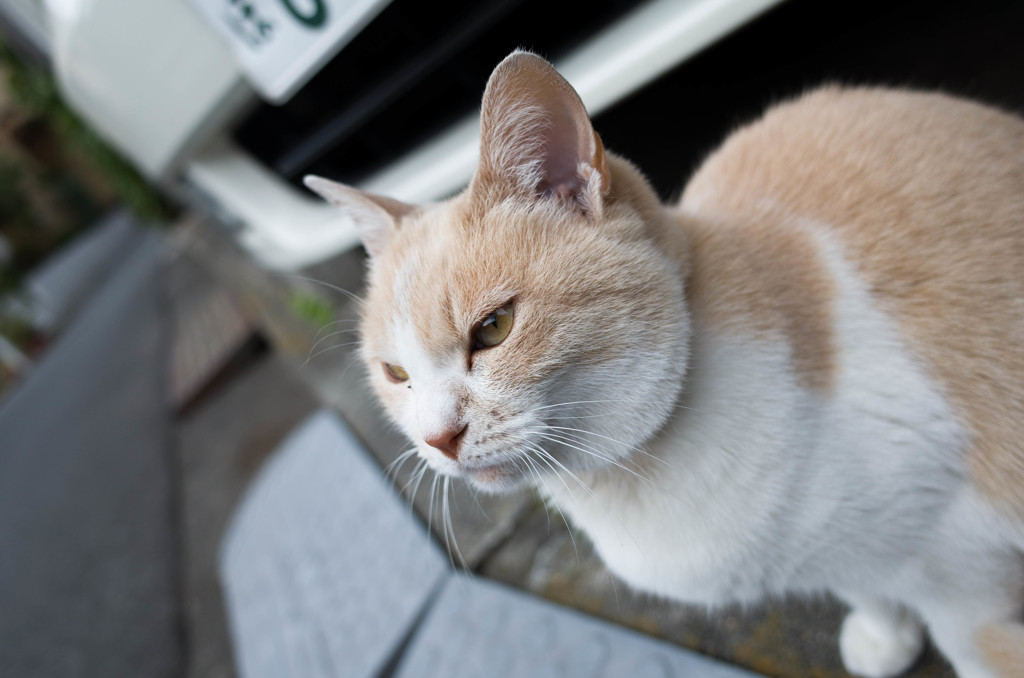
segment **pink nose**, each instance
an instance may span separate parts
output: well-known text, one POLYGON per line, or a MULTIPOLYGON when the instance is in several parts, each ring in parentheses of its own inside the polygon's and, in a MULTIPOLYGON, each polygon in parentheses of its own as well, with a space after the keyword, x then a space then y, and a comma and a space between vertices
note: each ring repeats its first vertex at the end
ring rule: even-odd
POLYGON ((446 456, 453 460, 457 459, 459 446, 461 442, 462 436, 468 425, 462 424, 457 424, 437 434, 424 438, 425 442, 429 445, 438 449, 446 456))

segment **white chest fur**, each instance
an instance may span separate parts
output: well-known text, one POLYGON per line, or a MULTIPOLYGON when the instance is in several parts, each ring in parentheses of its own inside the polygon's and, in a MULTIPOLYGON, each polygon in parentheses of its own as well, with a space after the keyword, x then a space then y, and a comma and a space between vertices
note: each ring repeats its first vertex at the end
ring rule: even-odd
POLYGON ((780 340, 721 334, 695 323, 691 371, 676 416, 645 448, 653 457, 637 455, 643 480, 616 468, 582 477, 590 489, 551 478, 542 490, 592 539, 599 554, 614 573, 641 590, 686 601, 709 603, 755 599, 767 594, 796 590, 885 588, 879 573, 894 572, 914 549, 911 543, 936 529, 937 519, 964 485, 959 452, 965 439, 941 393, 902 343, 895 325, 873 303, 863 286, 832 244, 821 237, 822 250, 836 282, 835 328, 838 369, 834 392, 825 395, 799 386, 792 368, 791 352, 801 350, 780 340))

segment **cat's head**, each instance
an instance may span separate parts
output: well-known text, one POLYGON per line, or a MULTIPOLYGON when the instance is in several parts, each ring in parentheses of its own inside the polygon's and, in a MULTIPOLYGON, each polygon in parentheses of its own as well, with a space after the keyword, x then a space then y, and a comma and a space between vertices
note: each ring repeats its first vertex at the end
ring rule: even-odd
POLYGON ((501 491, 536 479, 535 473, 600 468, 628 455, 663 424, 674 406, 686 371, 689 322, 684 300, 681 256, 665 254, 665 229, 672 228, 645 180, 627 162, 606 154, 576 92, 546 61, 534 55, 516 51, 497 66, 488 83, 482 105, 480 163, 468 189, 440 205, 410 206, 311 176, 306 184, 352 214, 370 257, 369 288, 361 322, 361 350, 373 387, 390 415, 437 472, 466 478, 481 489, 501 491))

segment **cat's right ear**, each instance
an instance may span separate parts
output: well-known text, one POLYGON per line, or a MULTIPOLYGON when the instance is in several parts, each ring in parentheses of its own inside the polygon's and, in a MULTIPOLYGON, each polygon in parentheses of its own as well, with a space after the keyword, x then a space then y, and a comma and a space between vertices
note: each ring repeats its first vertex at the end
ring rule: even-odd
POLYGON ((363 245, 371 256, 377 256, 384 251, 390 238, 397 229, 398 223, 403 216, 414 209, 414 206, 392 199, 376 195, 314 175, 306 175, 303 181, 306 186, 329 202, 341 208, 352 218, 363 245))
POLYGON ((547 61, 532 53, 517 50, 507 57, 495 68, 486 86, 481 111, 481 137, 480 162, 471 186, 474 199, 488 203, 514 195, 534 199, 554 196, 567 201, 593 219, 600 215, 604 199, 610 189, 610 177, 601 140, 594 130, 586 110, 576 91, 547 61))

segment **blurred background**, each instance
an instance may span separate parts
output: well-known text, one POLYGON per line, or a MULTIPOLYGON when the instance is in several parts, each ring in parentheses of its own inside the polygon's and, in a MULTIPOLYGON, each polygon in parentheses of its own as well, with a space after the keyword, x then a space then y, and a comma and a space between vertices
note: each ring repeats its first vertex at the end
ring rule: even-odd
MULTIPOLYGON (((551 60, 579 91, 607 148, 634 160, 667 201, 679 195, 688 175, 731 129, 755 118, 767 105, 827 82, 936 88, 1024 113, 1024 4, 1016 1, 616 0, 451 0, 434 4, 392 0, 0 0, 0 676, 234 676, 241 650, 229 624, 217 561, 226 528, 251 480, 289 431, 320 407, 337 411, 381 467, 396 459, 405 443, 380 417, 355 362, 351 334, 365 264, 348 217, 310 195, 300 182, 310 172, 411 202, 443 199, 464 187, 475 166, 479 98, 492 67, 516 47, 531 49, 551 60)), ((780 602, 713 613, 631 595, 613 582, 584 543, 532 496, 477 497, 454 488, 452 527, 467 571, 761 674, 789 678, 844 676, 834 641, 843 610, 831 600, 780 602)), ((425 526, 431 500, 426 488, 411 493, 401 467, 394 482, 425 526)), ((943 661, 930 649, 912 676, 952 676, 943 661)), ((450 537, 432 524, 442 546, 450 537)))

